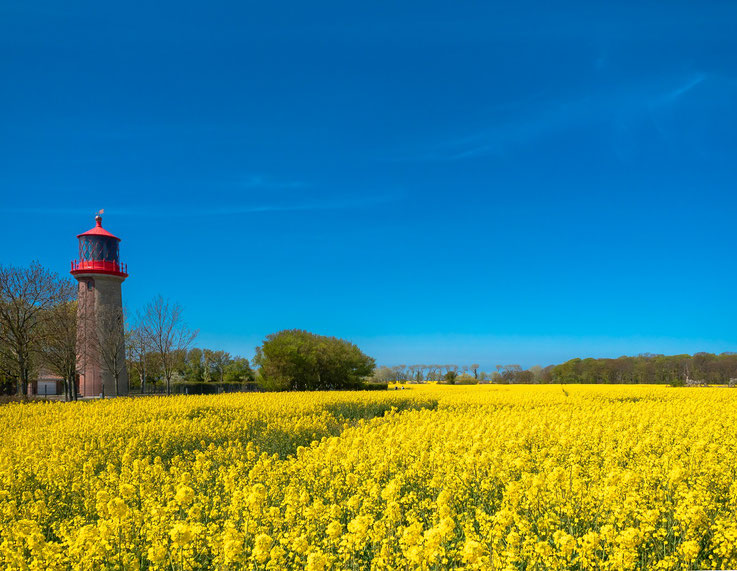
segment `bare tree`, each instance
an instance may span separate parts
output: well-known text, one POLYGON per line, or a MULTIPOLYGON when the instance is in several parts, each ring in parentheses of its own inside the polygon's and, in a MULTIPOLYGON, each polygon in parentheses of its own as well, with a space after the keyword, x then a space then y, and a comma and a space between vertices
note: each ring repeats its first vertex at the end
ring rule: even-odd
POLYGON ((151 341, 153 348, 159 355, 166 382, 167 395, 171 394, 170 384, 176 355, 187 349, 195 339, 197 332, 189 329, 182 319, 182 308, 179 304, 173 303, 159 295, 155 298, 144 308, 143 317, 141 323, 147 336, 151 341))
POLYGON ((13 366, 13 373, 17 380, 17 391, 19 395, 27 393, 31 372, 36 364, 42 347, 44 323, 50 314, 49 310, 62 301, 68 301, 68 290, 63 284, 67 282, 35 261, 27 267, 0 266, 0 350, 13 366))
POLYGON ((442 366, 437 364, 429 365, 429 371, 427 376, 428 380, 435 381, 439 381, 442 377, 441 370, 442 366))
POLYGON ((13 363, 8 358, 7 354, 0 350, 0 392, 4 393, 9 388, 14 385, 14 370, 13 363))
POLYGON ((502 365, 497 365, 497 369, 499 376, 498 378, 500 383, 512 384, 518 382, 528 382, 532 375, 522 375, 523 371, 520 365, 516 364, 502 365))
POLYGON ((411 365, 407 367, 409 371, 408 376, 410 379, 414 381, 418 381, 420 376, 421 376, 421 365, 411 365))
POLYGON ((534 365, 529 368, 529 370, 532 376, 532 382, 539 384, 542 378, 543 370, 542 366, 538 365, 534 365))
POLYGON ((376 368, 372 377, 372 381, 383 383, 387 383, 396 381, 396 376, 394 371, 390 368, 386 366, 381 366, 376 368))
MULTIPOLYGON (((66 400, 77 400, 76 379, 78 368, 78 363, 76 346, 77 336, 77 303, 72 300, 60 303, 49 311, 48 318, 45 322, 42 346, 42 359, 45 366, 64 379, 66 400)), ((66 295, 71 299, 75 288, 72 282, 68 280, 66 295)))
POLYGON ((94 339, 101 366, 114 378, 115 397, 120 395, 120 379, 126 370, 124 329, 125 323, 123 309, 115 306, 102 306, 98 309, 96 339, 94 339))
POLYGON ((472 364, 471 367, 472 372, 473 371, 474 376, 478 381, 478 369, 480 368, 480 364, 472 364))
POLYGON ((224 381, 225 368, 231 360, 230 354, 224 351, 213 351, 206 348, 203 352, 205 363, 205 374, 209 377, 205 380, 210 380, 212 376, 212 372, 216 374, 220 382, 224 381))
POLYGON ((141 390, 141 394, 145 394, 146 372, 146 361, 147 354, 153 351, 153 346, 152 341, 148 335, 143 322, 143 315, 137 314, 135 319, 135 323, 128 329, 126 346, 128 350, 131 363, 136 369, 139 376, 141 390))
POLYGON ((404 371, 405 365, 398 365, 391 367, 395 377, 395 382, 402 383, 406 382, 406 378, 403 371, 404 371))

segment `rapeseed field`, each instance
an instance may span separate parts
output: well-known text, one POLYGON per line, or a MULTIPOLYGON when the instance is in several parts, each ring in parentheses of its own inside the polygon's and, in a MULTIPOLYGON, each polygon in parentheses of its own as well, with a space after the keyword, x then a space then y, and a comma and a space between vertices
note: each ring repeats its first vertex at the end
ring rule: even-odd
POLYGON ((0 408, 0 568, 7 569, 390 569, 681 569, 737 568, 737 391, 715 388, 685 389, 637 386, 423 386, 389 392, 244 394, 106 400, 97 402, 12 404, 0 408))

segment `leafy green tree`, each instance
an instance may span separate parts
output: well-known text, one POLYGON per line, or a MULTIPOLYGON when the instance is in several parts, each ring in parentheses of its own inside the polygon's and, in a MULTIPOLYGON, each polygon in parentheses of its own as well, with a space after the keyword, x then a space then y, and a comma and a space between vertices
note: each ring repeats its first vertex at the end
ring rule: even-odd
POLYGON ((453 384, 466 385, 478 384, 478 379, 474 375, 467 373, 463 373, 455 377, 453 384))
POLYGON ((248 359, 240 357, 235 357, 228 362, 224 367, 224 373, 223 380, 226 382, 246 382, 254 380, 254 373, 250 366, 248 359))
POLYGON ((192 348, 187 353, 185 367, 183 371, 183 376, 187 382, 202 382, 204 375, 203 350, 198 348, 192 348))
POLYGON ((346 340, 319 335, 302 330, 285 330, 267 336, 261 347, 257 347, 254 362, 259 368, 263 385, 267 388, 275 390, 315 390, 348 389, 358 387, 363 379, 371 375, 375 367, 374 359, 366 355, 355 345, 346 340))
POLYGON ((668 384, 680 386, 690 381, 699 384, 715 384, 728 385, 733 378, 737 378, 737 356, 733 353, 723 353, 719 355, 701 352, 693 355, 675 355, 669 356, 646 353, 632 357, 624 356, 614 359, 572 359, 564 363, 542 369, 542 382, 569 383, 648 383, 668 384))

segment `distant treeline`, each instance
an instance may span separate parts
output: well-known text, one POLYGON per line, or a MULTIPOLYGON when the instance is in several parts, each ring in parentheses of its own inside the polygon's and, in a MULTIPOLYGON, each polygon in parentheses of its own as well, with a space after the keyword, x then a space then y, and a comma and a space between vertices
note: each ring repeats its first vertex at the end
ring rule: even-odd
POLYGON ((503 384, 516 383, 532 383, 551 382, 549 376, 549 370, 537 365, 525 370, 518 364, 502 365, 497 365, 493 371, 484 371, 479 364, 464 365, 450 364, 416 364, 412 365, 382 366, 375 369, 372 378, 375 382, 411 382, 415 383, 436 382, 454 384, 499 383, 503 384), (544 378, 547 370, 548 377, 544 378))
POLYGON ((667 355, 644 354, 633 357, 621 357, 614 359, 573 359, 550 368, 550 382, 561 383, 668 384, 674 385, 697 384, 729 384, 731 379, 737 379, 737 353, 729 352, 718 354, 700 352, 693 355, 667 355))
POLYGON ((373 376, 377 381, 416 382, 444 382, 454 384, 494 383, 505 384, 569 384, 573 383, 590 384, 668 384, 676 386, 694 384, 735 384, 737 380, 737 353, 729 352, 718 354, 700 352, 693 355, 682 355, 642 354, 632 357, 624 356, 617 358, 575 358, 561 364, 544 367, 536 366, 524 369, 519 365, 497 365, 492 372, 481 371, 479 365, 462 366, 454 365, 404 365, 377 368, 373 376))

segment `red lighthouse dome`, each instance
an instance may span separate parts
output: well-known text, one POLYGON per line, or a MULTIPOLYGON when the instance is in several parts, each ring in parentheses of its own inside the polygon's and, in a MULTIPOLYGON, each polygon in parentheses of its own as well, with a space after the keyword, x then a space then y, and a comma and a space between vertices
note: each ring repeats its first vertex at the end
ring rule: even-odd
POLYGON ((102 227, 102 211, 95 216, 96 226, 86 232, 78 235, 79 243, 79 258, 71 262, 71 273, 74 275, 91 273, 113 275, 124 278, 128 276, 126 264, 121 264, 119 258, 119 247, 120 239, 102 227))

